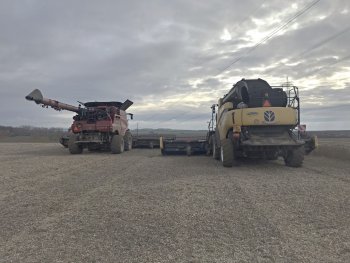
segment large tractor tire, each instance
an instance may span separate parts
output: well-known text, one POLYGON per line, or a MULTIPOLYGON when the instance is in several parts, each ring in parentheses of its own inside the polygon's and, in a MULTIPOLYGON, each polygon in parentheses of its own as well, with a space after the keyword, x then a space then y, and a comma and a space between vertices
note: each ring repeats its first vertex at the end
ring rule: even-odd
POLYGON ((304 147, 300 147, 290 150, 288 150, 284 159, 286 166, 295 167, 301 167, 303 163, 305 152, 305 151, 304 147))
POLYGON ((214 159, 219 160, 220 160, 220 147, 217 146, 215 135, 213 135, 212 138, 212 155, 214 159))
POLYGON ((68 143, 68 148, 70 153, 73 154, 81 154, 83 151, 83 147, 81 145, 77 144, 76 143, 76 137, 75 135, 71 135, 69 138, 68 143))
POLYGON ((222 140, 221 143, 221 161, 224 167, 232 167, 234 162, 234 149, 233 144, 231 139, 225 138, 227 139, 222 140))
POLYGON ((123 152, 124 150, 125 145, 124 144, 124 140, 123 136, 119 135, 114 135, 111 142, 111 152, 114 154, 119 154, 123 152))
POLYGON ((127 151, 128 151, 132 149, 132 136, 130 132, 128 131, 127 131, 124 136, 124 150, 127 151))

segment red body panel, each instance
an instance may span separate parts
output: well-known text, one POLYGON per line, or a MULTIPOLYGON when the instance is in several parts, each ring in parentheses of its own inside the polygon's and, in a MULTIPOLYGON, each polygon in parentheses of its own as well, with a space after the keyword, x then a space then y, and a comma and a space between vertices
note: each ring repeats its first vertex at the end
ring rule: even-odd
MULTIPOLYGON (((128 129, 128 122, 126 112, 114 107, 109 107, 110 117, 109 119, 97 120, 93 122, 86 120, 75 120, 71 126, 73 133, 86 132, 96 132, 111 133, 115 134, 124 135, 128 129)), ((107 109, 104 107, 98 107, 99 108, 105 110, 107 109)))
POLYGON ((74 130, 74 127, 77 127, 79 131, 88 132, 92 131, 105 132, 111 132, 112 130, 112 122, 110 121, 98 121, 95 123, 87 123, 87 121, 74 121, 72 125, 72 130, 74 130))

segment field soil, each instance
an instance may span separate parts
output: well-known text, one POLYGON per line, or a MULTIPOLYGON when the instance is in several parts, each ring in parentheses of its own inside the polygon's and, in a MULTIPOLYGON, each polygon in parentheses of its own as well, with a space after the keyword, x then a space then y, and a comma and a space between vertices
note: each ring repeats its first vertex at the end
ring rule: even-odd
POLYGON ((283 160, 269 161, 245 160, 237 168, 223 168, 221 163, 205 156, 161 156, 159 149, 136 149, 119 155, 85 152, 81 155, 70 155, 67 150, 55 143, 0 143, 0 262, 319 262, 350 262, 350 139, 320 141, 320 149, 306 158, 302 168, 285 167, 283 160))

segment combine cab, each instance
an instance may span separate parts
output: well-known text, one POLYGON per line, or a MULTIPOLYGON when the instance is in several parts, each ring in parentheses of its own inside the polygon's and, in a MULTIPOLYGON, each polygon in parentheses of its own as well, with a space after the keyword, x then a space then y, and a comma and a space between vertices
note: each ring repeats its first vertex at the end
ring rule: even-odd
POLYGON ((76 114, 73 118, 73 123, 70 129, 69 137, 62 138, 62 145, 67 146, 71 154, 81 154, 84 148, 91 150, 109 150, 113 153, 121 153, 125 150, 131 150, 132 146, 132 136, 129 130, 127 115, 130 115, 132 120, 133 115, 124 112, 134 103, 127 99, 124 103, 118 102, 92 102, 82 103, 83 107, 80 104, 78 107, 59 102, 55 100, 48 99, 43 97, 41 91, 36 89, 25 97, 27 100, 32 101, 45 107, 49 106, 58 111, 65 110, 75 112, 76 114))
MULTIPOLYGON (((300 167, 303 162, 305 153, 310 153, 316 146, 316 138, 303 138, 302 133, 296 129, 300 124, 300 103, 299 99, 298 88, 294 86, 270 86, 265 80, 259 79, 255 79, 247 80, 243 79, 234 85, 232 89, 224 97, 219 99, 218 104, 218 113, 212 119, 213 127, 211 131, 209 129, 208 137, 209 151, 215 159, 221 160, 223 166, 230 167, 238 163, 238 159, 242 157, 261 158, 272 160, 276 159, 280 156, 284 158, 285 164, 292 167, 300 167)), ((212 108, 213 114, 216 113, 215 104, 212 108)))

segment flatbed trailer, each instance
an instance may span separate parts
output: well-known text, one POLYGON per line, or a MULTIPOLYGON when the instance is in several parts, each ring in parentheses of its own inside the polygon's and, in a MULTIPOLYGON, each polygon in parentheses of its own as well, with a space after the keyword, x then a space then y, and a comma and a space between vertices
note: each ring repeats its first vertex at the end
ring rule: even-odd
POLYGON ((162 155, 173 154, 186 154, 190 156, 194 154, 206 154, 208 150, 208 146, 207 139, 204 137, 176 137, 171 139, 167 138, 160 137, 160 147, 162 155))
POLYGON ((176 137, 172 135, 168 135, 150 134, 141 134, 143 135, 138 135, 134 137, 133 138, 133 147, 136 148, 149 148, 151 149, 160 147, 160 137, 162 137, 170 140, 175 138, 176 137))

